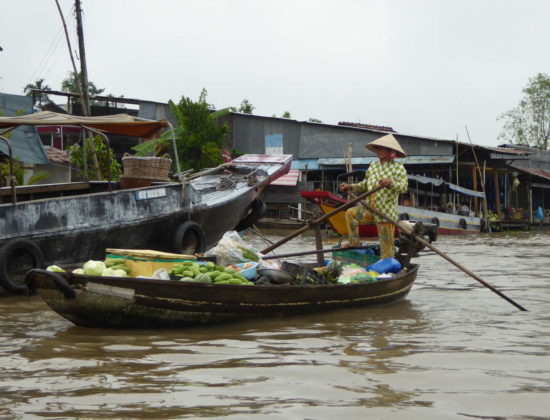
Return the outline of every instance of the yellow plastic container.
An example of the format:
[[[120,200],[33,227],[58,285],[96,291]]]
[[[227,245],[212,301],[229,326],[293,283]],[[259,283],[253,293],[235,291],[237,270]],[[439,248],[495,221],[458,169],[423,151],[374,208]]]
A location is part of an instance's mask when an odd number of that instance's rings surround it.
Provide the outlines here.
[[[106,248],[106,259],[119,259],[127,265],[131,270],[131,277],[140,276],[146,276],[150,277],[157,269],[164,268],[170,272],[174,264],[186,261],[196,261],[196,257],[192,255],[175,254],[152,250],[130,249],[116,249]]]

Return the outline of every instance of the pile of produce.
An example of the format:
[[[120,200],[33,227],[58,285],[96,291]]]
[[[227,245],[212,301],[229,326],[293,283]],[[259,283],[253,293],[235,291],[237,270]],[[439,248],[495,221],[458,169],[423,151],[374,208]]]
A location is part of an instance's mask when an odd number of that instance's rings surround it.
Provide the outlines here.
[[[92,276],[128,277],[131,273],[131,269],[123,262],[118,259],[107,259],[104,261],[99,261],[89,260],[80,268],[74,269],[71,273]],[[65,272],[65,270],[56,265],[51,265],[47,267],[47,271],[58,272]]]
[[[244,278],[240,272],[234,268],[226,267],[209,262],[203,265],[196,262],[188,261],[175,264],[170,272],[169,271],[170,276],[178,277],[180,281],[190,282],[223,284],[244,285],[253,285],[254,283]]]
[[[178,256],[177,261],[149,259],[145,261],[138,258],[130,259],[109,254],[104,261],[89,260],[80,268],[73,270],[74,274],[93,276],[100,276],[150,278],[164,280],[175,280],[185,282],[237,285],[317,285],[348,284],[374,282],[392,277],[402,270],[401,264],[394,258],[380,259],[367,267],[364,263],[357,264],[335,258],[324,267],[318,267],[314,269],[307,264],[300,264],[289,262],[269,261],[247,244],[236,231],[226,233],[216,246],[203,256],[216,262],[197,262],[195,256]],[[47,270],[64,272],[62,268],[52,265]]]

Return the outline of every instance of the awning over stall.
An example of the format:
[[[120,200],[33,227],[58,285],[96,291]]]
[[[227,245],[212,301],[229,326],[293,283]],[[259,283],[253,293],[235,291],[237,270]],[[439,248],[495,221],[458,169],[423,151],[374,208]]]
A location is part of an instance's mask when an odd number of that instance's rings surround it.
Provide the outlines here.
[[[269,184],[269,185],[280,186],[296,186],[298,181],[300,171],[298,170],[288,170],[290,171],[286,174],[278,178],[274,181]]]
[[[292,164],[292,169],[309,170],[332,169],[337,169],[337,167],[345,167],[345,158],[320,158],[316,159],[295,159]],[[404,158],[395,159],[405,165],[436,164],[451,164],[454,160],[454,155],[443,155],[441,156],[408,156]],[[351,158],[351,162],[354,167],[366,167],[378,159],[374,155],[372,157],[359,157]]]
[[[483,192],[475,191],[447,182],[442,179],[438,179],[417,175],[407,175],[409,181],[417,182],[423,184],[431,184],[438,187],[444,184],[448,186],[450,189],[465,195],[482,198],[486,197]]]
[[[0,117],[0,130],[8,130],[16,127],[28,125],[31,126],[45,126],[58,125],[87,127],[114,134],[132,136],[146,138],[153,138],[157,136],[163,128],[168,127],[168,121],[160,121],[140,120],[130,115],[122,114],[103,116],[85,117],[56,113],[47,111],[37,113],[13,117]]]
[[[448,156],[408,156],[404,158],[398,158],[397,161],[405,165],[416,164],[447,164],[452,163],[454,159],[453,154]],[[318,158],[318,166],[341,166],[345,165],[345,158]],[[371,157],[361,157],[351,158],[351,162],[353,166],[367,166],[378,159],[375,155]]]

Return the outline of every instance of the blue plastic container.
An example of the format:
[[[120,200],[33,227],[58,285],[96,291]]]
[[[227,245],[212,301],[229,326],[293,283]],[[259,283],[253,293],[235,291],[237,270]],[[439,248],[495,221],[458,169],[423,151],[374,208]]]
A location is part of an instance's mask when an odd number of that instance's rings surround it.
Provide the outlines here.
[[[258,263],[252,262],[249,263],[245,263],[235,264],[235,266],[239,268],[238,269],[240,273],[244,277],[249,280],[252,280],[256,278],[257,270]],[[243,270],[242,269],[245,264],[253,264],[253,266]]]
[[[386,273],[398,273],[402,268],[400,263],[393,257],[382,259],[373,264],[366,267],[366,270],[369,271],[371,270],[381,274]]]
[[[543,209],[539,206],[537,209],[536,213],[535,218],[537,221],[542,221],[544,218]]]

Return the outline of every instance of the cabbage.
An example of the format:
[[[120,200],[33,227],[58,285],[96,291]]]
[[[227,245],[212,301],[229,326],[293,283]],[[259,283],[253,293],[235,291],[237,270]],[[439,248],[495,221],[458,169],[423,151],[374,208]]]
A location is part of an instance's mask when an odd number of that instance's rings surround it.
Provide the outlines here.
[[[104,263],[105,262],[99,261],[90,260],[83,265],[83,269],[85,274],[91,276],[100,276],[106,268],[106,267]]]
[[[101,276],[116,276],[115,271],[110,268],[106,268],[102,271]]]
[[[125,270],[120,269],[117,269],[113,270],[113,275],[117,277],[127,277],[127,274]]]
[[[56,272],[64,272],[66,271],[56,265],[51,265],[46,268],[47,271]]]
[[[74,274],[85,274],[84,270],[82,268],[78,268],[74,270],[71,272]]]

